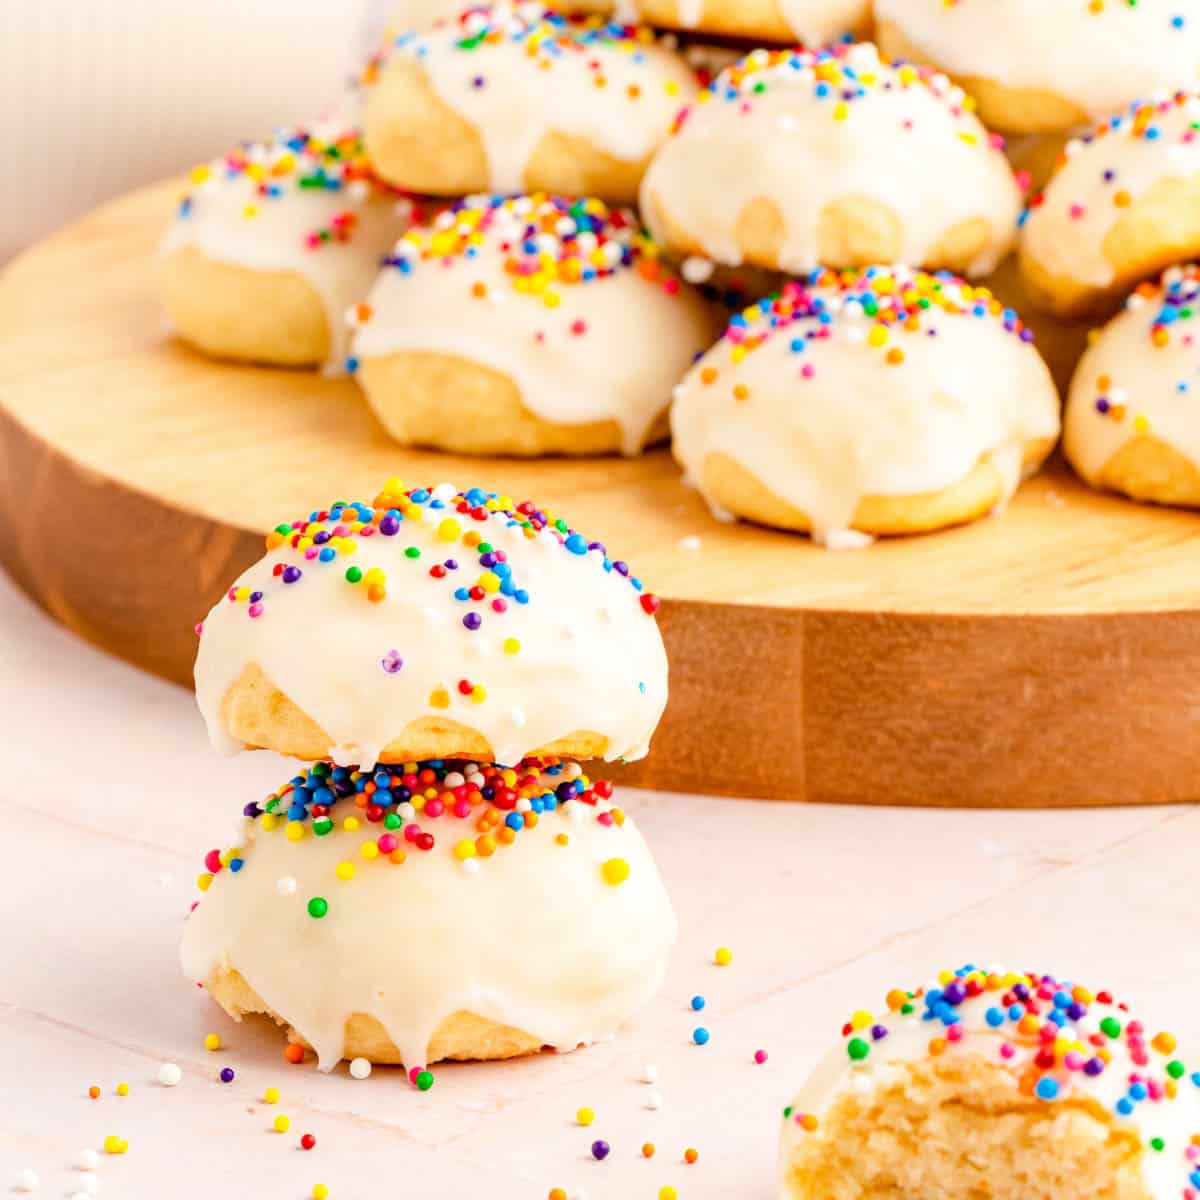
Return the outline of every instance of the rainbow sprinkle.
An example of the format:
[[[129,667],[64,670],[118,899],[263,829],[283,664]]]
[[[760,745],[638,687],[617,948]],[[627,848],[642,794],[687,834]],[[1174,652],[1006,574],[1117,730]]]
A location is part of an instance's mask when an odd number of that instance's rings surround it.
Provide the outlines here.
[[[180,220],[192,217],[204,189],[225,182],[245,180],[252,183],[255,200],[244,206],[243,215],[249,221],[258,216],[261,206],[280,203],[296,192],[316,191],[342,193],[357,204],[372,194],[400,198],[404,194],[380,181],[372,171],[365,154],[360,133],[353,130],[322,138],[309,129],[280,129],[269,143],[245,142],[222,159],[193,169],[189,178],[193,188],[181,198],[176,212]],[[317,250],[327,243],[348,243],[353,239],[359,218],[352,207],[333,212],[327,225],[305,232],[304,241],[309,250]]]
[[[514,842],[522,832],[536,827],[541,817],[572,801],[590,808],[597,823],[609,829],[624,825],[624,810],[610,804],[615,789],[607,780],[591,780],[576,762],[547,757],[528,759],[515,769],[471,762],[432,761],[373,767],[370,771],[316,762],[261,802],[248,803],[242,813],[268,835],[282,830],[287,840],[294,843],[367,830],[373,836],[358,843],[357,856],[364,863],[404,864],[410,852],[431,852],[438,842],[432,828],[447,829],[454,858],[468,870]],[[196,886],[205,893],[223,871],[236,875],[249,867],[242,847],[208,851]],[[625,859],[608,859],[600,869],[604,882],[616,887],[630,875]],[[314,920],[325,919],[332,907],[324,895],[307,900],[307,911]],[[352,882],[359,868],[348,859],[338,864],[330,881]],[[569,835],[559,834],[557,844],[569,844]]]
[[[569,557],[584,559],[597,555],[604,571],[624,577],[637,594],[642,610],[652,617],[660,607],[659,597],[645,590],[626,562],[609,558],[602,543],[585,538],[549,509],[477,488],[461,491],[446,483],[435,488],[406,488],[395,479],[389,480],[371,504],[340,501],[293,522],[280,524],[266,537],[266,550],[282,552],[271,573],[277,589],[300,585],[309,569],[342,570],[346,584],[357,589],[367,603],[383,603],[388,595],[389,574],[379,567],[362,570],[351,561],[359,543],[368,538],[395,539],[398,570],[426,570],[431,578],[444,581],[464,628],[473,632],[507,612],[511,605],[525,606],[532,596],[515,574],[507,553],[486,539],[486,525],[498,521],[506,529],[521,528],[526,538],[552,538]],[[269,593],[236,585],[228,590],[227,603],[245,607],[248,618],[261,619],[267,612]],[[404,669],[400,653],[390,649],[379,662],[384,672],[395,673]],[[520,639],[507,638],[502,646],[506,654],[520,653]],[[430,696],[433,707],[448,707],[450,697],[444,692]],[[436,560],[426,565],[431,530]],[[462,693],[482,702],[487,694],[473,695],[473,684]],[[403,535],[411,528],[413,541]]]

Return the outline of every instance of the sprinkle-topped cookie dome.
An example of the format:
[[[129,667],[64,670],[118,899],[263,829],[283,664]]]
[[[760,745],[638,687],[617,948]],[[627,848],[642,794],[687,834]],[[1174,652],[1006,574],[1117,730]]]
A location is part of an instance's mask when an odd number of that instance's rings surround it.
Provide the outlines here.
[[[1052,1200],[1065,1195],[1170,1200],[1194,1196],[1200,1188],[1200,1072],[1179,1051],[1173,1034],[1152,1032],[1109,993],[1049,975],[967,967],[943,974],[925,989],[889,991],[883,1013],[858,1012],[844,1025],[841,1040],[784,1112],[780,1162],[782,1193],[789,1200],[868,1194],[938,1195],[954,1200],[985,1194],[1000,1200]]]
[[[425,33],[401,33],[366,71],[368,90],[365,121],[368,148],[381,174],[401,186],[444,196],[491,190],[509,193],[538,190],[595,195],[619,202],[631,202],[647,160],[665,136],[675,111],[695,94],[696,78],[683,59],[656,42],[653,31],[591,15],[568,15],[536,2],[472,6]]]
[[[673,134],[656,157],[643,183],[641,205],[650,230],[661,243],[677,252],[701,255],[730,266],[744,262],[794,272],[809,271],[820,263],[838,268],[893,261],[979,273],[992,269],[1013,242],[1021,195],[1001,148],[973,115],[971,100],[943,76],[911,64],[883,62],[870,42],[818,50],[757,50],[723,72],[677,119]]]
[[[474,452],[636,453],[665,433],[665,413],[674,384],[717,332],[716,317],[704,299],[666,267],[633,212],[592,199],[566,199],[543,195],[506,197],[471,196],[400,238],[364,305],[359,306],[353,365],[380,420],[398,440]],[[446,388],[477,406],[469,418],[444,410]]]
[[[345,1057],[404,1064],[413,1076],[441,1058],[506,1058],[552,1046],[565,1051],[609,1036],[659,988],[676,932],[675,917],[652,857],[632,818],[615,802],[612,784],[589,776],[578,763],[548,757],[507,768],[470,761],[413,762],[358,770],[316,763],[259,803],[248,804],[234,846],[208,852],[198,883],[203,895],[187,924],[182,950],[184,970],[233,1016],[267,1011],[315,1050],[323,1070]]]
[[[1158,282],[1142,284],[1126,301],[1124,311],[1102,329],[1082,359],[1072,384],[1064,420],[1064,448],[1075,469],[1091,484],[1116,489],[1138,498],[1163,503],[1200,505],[1200,270],[1194,264],[1169,269]]]
[[[328,360],[339,367],[346,353],[345,309],[369,287],[389,246],[407,227],[415,212],[413,203],[372,173],[358,131],[331,127],[280,130],[270,142],[244,144],[223,157],[194,170],[163,244],[166,301],[183,335],[216,353],[283,363]],[[239,354],[238,346],[256,335],[262,352]],[[313,316],[291,290],[296,284],[308,291]]]
[[[697,363],[678,390],[672,416],[675,457],[714,507],[787,528],[810,529],[818,540],[847,545],[865,534],[907,532],[967,520],[1003,503],[1049,450],[1058,433],[1058,400],[1049,374],[1018,317],[987,292],[949,275],[880,267],[858,272],[817,271],[735,316],[721,341]],[[940,496],[943,503],[913,507],[907,498]],[[964,493],[952,493],[982,466],[983,472]]]
[[[539,751],[612,759],[641,757],[666,703],[666,656],[654,617],[659,603],[626,564],[548,509],[477,489],[461,492],[449,484],[408,490],[392,480],[372,503],[339,503],[277,528],[268,536],[266,557],[243,574],[204,621],[196,665],[197,697],[215,743],[229,750],[250,744],[309,759],[331,758],[342,764],[463,757],[513,764]]]

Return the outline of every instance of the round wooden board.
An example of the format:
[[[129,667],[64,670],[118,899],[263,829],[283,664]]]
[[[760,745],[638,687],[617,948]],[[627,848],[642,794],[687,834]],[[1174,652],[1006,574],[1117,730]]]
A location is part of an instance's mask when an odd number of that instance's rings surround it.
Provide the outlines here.
[[[640,785],[759,797],[888,804],[1080,805],[1194,800],[1200,795],[1200,527],[1194,514],[1140,506],[1088,491],[1057,465],[1025,487],[1006,515],[942,534],[880,543],[863,552],[830,553],[781,532],[715,523],[663,450],[638,461],[482,461],[404,450],[387,441],[350,380],[211,363],[171,339],[156,300],[154,248],[177,191],[169,184],[125,197],[23,255],[0,276],[0,560],[33,597],[77,633],[146,669],[186,684],[190,679],[194,625],[234,576],[261,553],[263,530],[335,498],[370,498],[383,478],[485,485],[549,505],[622,552],[666,599],[661,618],[672,662],[672,701],[649,758],[619,773]]]

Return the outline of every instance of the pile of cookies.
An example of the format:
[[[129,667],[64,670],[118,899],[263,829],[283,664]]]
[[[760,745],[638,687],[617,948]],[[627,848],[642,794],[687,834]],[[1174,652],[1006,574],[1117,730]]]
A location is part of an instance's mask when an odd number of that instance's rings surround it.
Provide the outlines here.
[[[670,435],[679,464],[715,514],[806,532],[830,547],[943,528],[1000,510],[1058,442],[1061,392],[1067,395],[1065,452],[1085,481],[1154,502],[1200,504],[1200,434],[1186,407],[1200,357],[1190,331],[1191,255],[1200,252],[1200,138],[1200,21],[1155,3],[1036,4],[1029,0],[814,0],[642,0],[617,6],[564,0],[563,10],[538,3],[450,4],[430,28],[392,32],[365,69],[352,126],[288,131],[200,170],[166,238],[165,300],[181,336],[213,355],[269,364],[349,367],[382,425],[399,443],[480,455],[637,454]],[[697,37],[734,37],[751,48],[734,61],[681,44]],[[1099,336],[1076,370],[1092,322],[1110,315],[1132,291],[1128,310]],[[737,308],[721,307],[737,277]]]
[[[182,946],[183,969],[232,1016],[265,1013],[289,1029],[289,1055],[298,1061],[310,1047],[324,1070],[344,1059],[404,1064],[417,1085],[431,1086],[429,1064],[446,1059],[504,1059],[550,1046],[564,1051],[608,1037],[659,990],[676,934],[675,916],[649,849],[607,781],[593,776],[578,760],[641,758],[667,701],[667,661],[654,614],[659,604],[626,565],[544,508],[474,488],[405,489],[392,480],[370,504],[338,502],[273,530],[264,557],[237,580],[203,622],[195,673],[198,701],[218,749],[265,748],[302,761],[297,773],[273,795],[245,806],[230,848],[209,852]]]

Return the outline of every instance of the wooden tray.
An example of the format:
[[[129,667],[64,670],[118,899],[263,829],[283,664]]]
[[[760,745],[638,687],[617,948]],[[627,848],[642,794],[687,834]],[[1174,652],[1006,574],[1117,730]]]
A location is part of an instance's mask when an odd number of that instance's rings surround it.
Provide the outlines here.
[[[1086,490],[1058,465],[1024,488],[1007,515],[954,531],[838,554],[778,532],[714,523],[663,451],[635,462],[470,460],[399,449],[380,432],[350,380],[210,363],[169,339],[155,295],[154,248],[177,192],[168,184],[124,197],[23,255],[0,278],[0,561],[47,611],[85,638],[155,673],[187,684],[194,650],[193,625],[238,572],[261,553],[263,531],[333,498],[370,498],[383,478],[487,485],[547,503],[620,551],[666,600],[661,618],[672,662],[672,702],[648,760],[620,772],[631,782],[668,789],[839,802],[1034,806],[1164,802],[1200,799],[1200,524],[1194,514],[1139,506]]]

